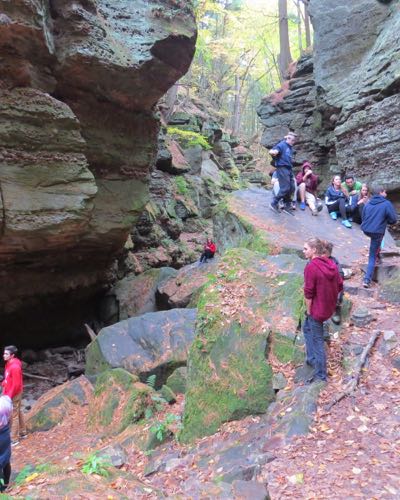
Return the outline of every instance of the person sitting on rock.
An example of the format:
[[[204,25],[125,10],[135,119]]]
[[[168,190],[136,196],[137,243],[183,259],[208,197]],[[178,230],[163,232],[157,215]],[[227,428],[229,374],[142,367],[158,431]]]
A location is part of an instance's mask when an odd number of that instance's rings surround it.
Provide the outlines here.
[[[347,194],[343,191],[341,183],[341,179],[339,175],[334,175],[331,186],[327,189],[325,197],[325,203],[327,207],[328,211],[330,215],[333,220],[337,220],[338,212],[342,218],[342,224],[346,227],[351,229],[352,225],[348,218],[347,214],[348,200]]]
[[[9,484],[11,473],[11,467],[10,463],[11,457],[11,441],[9,424],[13,407],[11,397],[3,395],[0,398],[0,481],[1,479],[0,488],[0,492],[5,491]]]
[[[357,223],[361,225],[363,211],[365,206],[368,202],[370,198],[369,188],[367,184],[362,184],[362,187],[359,193],[350,196],[349,200],[349,204],[351,213],[352,220]]]
[[[200,264],[205,263],[208,261],[206,260],[213,258],[216,251],[216,246],[212,239],[207,239],[205,246],[204,244],[204,249],[202,254],[200,258]]]
[[[341,184],[343,192],[346,194],[347,197],[354,195],[359,194],[362,188],[362,183],[358,181],[356,181],[353,175],[349,174],[347,174],[343,183]]]
[[[305,210],[307,204],[310,208],[313,215],[318,215],[317,194],[317,188],[319,179],[317,175],[313,173],[311,165],[309,162],[304,162],[301,171],[297,174],[296,179],[300,200],[300,209]],[[322,210],[322,205],[319,205],[321,208]]]
[[[273,193],[275,197],[277,197],[280,190],[279,182],[278,177],[276,170],[274,172],[270,174],[271,176],[271,181]],[[296,204],[298,189],[296,179],[293,179],[292,190],[293,190],[292,195],[292,210],[296,209]],[[284,203],[282,199],[281,199],[278,204],[279,209],[282,209],[284,207]]]
[[[333,248],[333,244],[326,240],[321,240],[323,246],[323,250],[322,255],[326,257],[333,262],[334,262],[337,267],[340,276],[344,281],[344,272],[342,267],[340,263],[337,258],[332,255]],[[341,320],[341,310],[343,299],[343,290],[341,290],[338,295],[338,298],[335,312],[331,318],[332,321],[336,324],[340,324]]]

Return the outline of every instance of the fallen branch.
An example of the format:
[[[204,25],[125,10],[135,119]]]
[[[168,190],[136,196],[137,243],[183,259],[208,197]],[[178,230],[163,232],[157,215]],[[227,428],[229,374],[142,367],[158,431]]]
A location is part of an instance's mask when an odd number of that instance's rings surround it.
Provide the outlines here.
[[[364,348],[362,352],[359,360],[355,368],[355,371],[353,375],[351,380],[346,384],[344,391],[339,394],[332,402],[325,407],[325,411],[330,411],[333,406],[346,397],[352,395],[355,391],[359,383],[360,378],[362,369],[364,366],[369,353],[382,331],[377,331],[373,332],[367,344]]]
[[[41,380],[49,381],[55,384],[57,384],[58,383],[54,380],[48,377],[38,375],[34,374],[24,371],[23,374],[26,377]]]
[[[84,325],[89,336],[92,342],[93,341],[95,340],[97,336],[95,332],[89,325],[85,323]]]

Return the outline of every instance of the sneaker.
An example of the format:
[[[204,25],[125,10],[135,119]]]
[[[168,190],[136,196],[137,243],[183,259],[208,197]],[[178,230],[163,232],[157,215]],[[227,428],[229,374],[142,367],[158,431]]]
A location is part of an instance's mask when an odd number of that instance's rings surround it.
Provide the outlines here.
[[[337,220],[337,213],[335,212],[330,212],[330,216],[332,220]]]
[[[292,210],[296,210],[297,208],[296,203],[294,200],[291,204],[291,208]]]
[[[25,434],[21,434],[20,439],[25,439],[29,436],[28,435],[26,432]]]
[[[311,211],[313,216],[317,216],[318,214],[318,210],[315,209]]]
[[[17,440],[15,440],[11,442],[11,446],[13,447],[19,444],[19,441]]]
[[[343,225],[347,228],[352,228],[352,224],[349,222],[350,221],[346,219],[342,221],[342,225]]]
[[[364,281],[363,283],[363,287],[367,289],[371,287],[369,286],[371,286],[369,281]]]
[[[323,208],[323,204],[321,200],[317,200],[317,210],[318,212],[322,211]]]
[[[301,202],[300,204],[300,208],[301,210],[305,210],[306,206],[304,202]]]
[[[348,221],[353,222],[353,218],[352,217],[348,217]]]
[[[335,313],[331,318],[332,322],[337,325],[339,325],[341,322],[341,316],[337,313]]]
[[[278,206],[272,203],[270,203],[269,208],[274,212],[278,214],[280,213]]]

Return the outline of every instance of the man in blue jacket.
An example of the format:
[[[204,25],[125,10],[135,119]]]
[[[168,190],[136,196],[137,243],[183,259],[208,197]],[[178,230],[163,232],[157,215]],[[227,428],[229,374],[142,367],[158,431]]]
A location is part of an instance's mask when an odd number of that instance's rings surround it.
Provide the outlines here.
[[[291,193],[294,189],[293,160],[293,147],[297,135],[290,131],[281,142],[280,142],[272,149],[269,152],[274,159],[275,167],[280,189],[278,195],[274,195],[270,207],[274,212],[279,213],[279,202],[282,198],[284,202],[284,211],[293,215],[291,212]]]
[[[397,222],[397,215],[392,204],[386,198],[386,190],[380,186],[375,186],[371,189],[372,197],[365,206],[363,211],[361,228],[366,235],[371,239],[369,253],[369,257],[367,269],[363,285],[365,288],[369,288],[373,274],[377,257],[379,254],[387,224],[393,224]]]

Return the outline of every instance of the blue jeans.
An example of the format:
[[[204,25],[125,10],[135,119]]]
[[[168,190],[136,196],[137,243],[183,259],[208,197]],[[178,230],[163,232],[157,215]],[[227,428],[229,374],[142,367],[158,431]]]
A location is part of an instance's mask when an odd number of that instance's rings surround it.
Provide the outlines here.
[[[285,205],[290,205],[292,193],[295,189],[294,178],[292,170],[288,167],[283,166],[276,168],[276,172],[280,190],[278,194],[274,195],[273,202],[274,205],[278,205],[279,200],[283,198]]]
[[[314,378],[317,379],[326,381],[327,377],[326,358],[324,340],[323,323],[316,320],[310,316],[306,316],[303,327],[303,332],[306,345],[306,361],[314,367]]]
[[[365,282],[369,283],[372,279],[373,274],[375,266],[376,259],[379,254],[384,234],[378,233],[364,233],[371,239],[370,243],[369,256],[366,274],[364,280]]]

